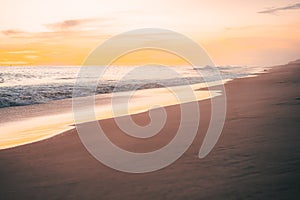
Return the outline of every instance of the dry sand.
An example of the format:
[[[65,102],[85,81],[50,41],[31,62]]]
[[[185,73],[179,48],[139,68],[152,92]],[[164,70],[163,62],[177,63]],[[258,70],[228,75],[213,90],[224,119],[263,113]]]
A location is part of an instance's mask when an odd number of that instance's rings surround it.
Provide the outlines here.
[[[202,160],[197,157],[210,117],[210,100],[199,101],[201,115],[200,128],[193,144],[181,158],[171,165],[159,171],[143,174],[128,174],[116,171],[105,166],[92,157],[81,143],[75,129],[43,141],[10,149],[0,151],[0,199],[166,199],[293,199],[297,199],[300,195],[300,150],[299,145],[300,133],[300,65],[296,63],[287,65],[276,67],[266,74],[251,78],[238,79],[225,84],[227,97],[227,115],[224,129],[218,143],[210,154]],[[179,105],[166,107],[169,116],[167,123],[160,133],[152,138],[144,140],[131,138],[120,131],[112,119],[103,120],[99,122],[109,134],[110,139],[123,148],[137,152],[143,152],[157,149],[168,143],[177,129],[180,116]],[[133,115],[134,120],[141,125],[146,125],[149,121],[148,113]]]

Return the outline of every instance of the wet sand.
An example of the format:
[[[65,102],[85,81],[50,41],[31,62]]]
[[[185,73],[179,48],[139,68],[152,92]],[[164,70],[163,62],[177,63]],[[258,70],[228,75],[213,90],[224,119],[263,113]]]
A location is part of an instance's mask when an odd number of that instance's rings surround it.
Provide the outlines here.
[[[10,107],[0,109],[0,125],[1,129],[0,136],[0,150],[28,144],[50,138],[66,131],[74,128],[74,115],[72,109],[72,99],[68,99],[58,100],[43,104],[37,104],[25,106]],[[200,83],[187,86],[177,86],[166,88],[157,88],[138,90],[133,94],[129,91],[114,93],[95,95],[95,116],[82,115],[85,116],[79,123],[106,119],[121,116],[140,113],[144,112],[158,105],[162,107],[188,102],[207,99],[220,95],[220,91],[208,91],[199,90],[199,88],[208,87],[204,84]],[[179,100],[175,98],[174,94],[168,90],[172,89],[176,94],[185,98]],[[83,112],[87,112],[86,103],[84,103],[86,107],[79,106],[82,113]],[[85,101],[83,97],[76,100]],[[211,82],[210,85],[216,84],[216,82]],[[123,106],[125,102],[129,107]],[[160,98],[156,98],[158,94]]]
[[[227,114],[224,128],[221,137],[211,153],[203,159],[198,159],[198,152],[210,120],[210,100],[199,101],[201,115],[200,128],[197,136],[192,145],[182,157],[170,166],[155,172],[143,174],[129,174],[116,171],[105,166],[96,160],[90,155],[82,144],[75,130],[68,131],[49,139],[35,143],[0,151],[0,199],[205,199],[298,199],[300,192],[300,137],[299,133],[300,127],[300,65],[296,63],[273,68],[269,73],[254,77],[234,80],[225,85],[227,97]],[[131,138],[118,129],[113,119],[106,119],[99,122],[111,140],[121,147],[136,152],[145,152],[157,149],[168,143],[178,128],[180,118],[179,105],[165,107],[169,115],[166,125],[157,136],[144,140]],[[138,124],[144,125],[149,122],[148,112],[131,116]]]

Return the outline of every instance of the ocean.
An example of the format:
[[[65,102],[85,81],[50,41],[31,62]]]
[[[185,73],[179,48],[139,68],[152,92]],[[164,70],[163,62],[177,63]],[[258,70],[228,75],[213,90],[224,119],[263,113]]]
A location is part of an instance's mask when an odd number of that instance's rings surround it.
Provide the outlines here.
[[[72,98],[73,87],[81,66],[0,66],[0,108],[31,105],[47,103],[51,101]],[[206,77],[206,80],[213,81],[218,79],[211,74],[211,68],[207,66],[199,67],[188,67],[182,66],[172,67],[179,75],[170,74],[166,68],[161,66],[148,66],[144,68],[130,77],[122,78],[125,75],[138,67],[132,66],[113,66],[108,68],[103,76],[99,78],[96,94],[104,94],[108,93],[135,90],[135,88],[142,89],[175,86],[183,85],[187,83],[192,84],[200,83],[204,82],[197,72],[201,72],[202,75]],[[231,66],[217,66],[223,80],[230,80],[250,76],[263,71],[263,67]]]
[[[92,89],[89,92],[89,87],[84,87],[76,97],[82,97],[95,94],[95,99],[94,110],[95,116],[87,116],[83,115],[80,123],[139,113],[150,110],[158,106],[162,107],[207,99],[222,95],[222,91],[214,90],[200,90],[208,85],[212,86],[220,84],[233,79],[254,76],[258,73],[264,72],[262,67],[222,66],[218,66],[219,76],[210,66],[198,67],[190,67],[180,66],[176,67],[150,66],[141,67],[131,66],[111,66],[99,77],[96,90]],[[1,128],[0,135],[0,150],[34,142],[49,138],[68,130],[73,129],[76,122],[74,121],[73,100],[72,96],[74,87],[77,79],[77,75],[82,68],[78,66],[20,66],[16,67],[0,67],[0,124]],[[90,83],[95,78],[86,76],[83,83]],[[190,87],[194,94],[187,93]],[[220,82],[220,74],[223,81]],[[105,68],[98,67],[100,70]],[[189,88],[185,87],[189,84]]]

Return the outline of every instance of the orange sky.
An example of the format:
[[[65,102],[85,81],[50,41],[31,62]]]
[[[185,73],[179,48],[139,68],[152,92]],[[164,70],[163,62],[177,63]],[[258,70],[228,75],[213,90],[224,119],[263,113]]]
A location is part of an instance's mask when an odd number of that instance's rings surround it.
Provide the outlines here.
[[[149,1],[137,0],[112,0],[108,1],[104,0],[67,1],[55,0],[50,1],[30,0],[1,0],[0,5],[0,65],[80,65],[92,50],[105,40],[116,34],[138,28],[165,28],[185,34],[203,46],[216,64],[221,65],[270,65],[284,63],[299,58],[300,46],[300,1],[279,0],[275,1],[265,0],[242,1],[232,0],[226,1],[178,0],[153,0]],[[134,63],[144,58],[148,63],[149,52],[135,56],[127,57],[126,64]],[[167,62],[174,57],[164,56]]]

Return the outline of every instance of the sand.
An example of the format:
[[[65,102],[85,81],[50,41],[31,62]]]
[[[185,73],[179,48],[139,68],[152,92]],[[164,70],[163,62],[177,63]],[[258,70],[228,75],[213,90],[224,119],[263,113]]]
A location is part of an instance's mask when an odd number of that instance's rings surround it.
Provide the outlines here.
[[[74,128],[74,116],[72,108],[72,99],[69,98],[61,100],[53,101],[43,104],[35,104],[26,106],[10,107],[0,109],[0,125],[1,129],[0,140],[0,150],[14,147],[39,141],[52,137]],[[80,122],[76,121],[78,123],[106,119],[121,116],[140,113],[149,110],[158,105],[162,107],[179,104],[181,103],[207,99],[220,95],[220,91],[206,90],[199,90],[199,88],[207,87],[206,84],[199,83],[187,86],[177,86],[165,88],[156,88],[140,90],[135,91],[132,95],[130,91],[95,95],[95,105],[94,109],[96,114],[93,116],[85,116]],[[171,91],[175,91],[176,95],[180,96],[185,98],[179,101]],[[124,106],[124,102],[128,102],[128,109]],[[211,86],[216,85],[216,82],[210,82]],[[111,101],[114,101],[113,107]],[[186,89],[191,92],[187,93]],[[158,94],[160,98],[156,98]],[[84,113],[88,110],[84,109]],[[82,100],[84,98],[78,98]]]
[[[156,172],[141,174],[130,174],[119,172],[105,166],[93,158],[87,151],[80,141],[76,131],[72,130],[43,141],[14,148],[0,151],[0,199],[205,199],[298,199],[300,192],[300,150],[299,146],[300,138],[300,93],[299,89],[300,77],[300,65],[296,63],[287,65],[275,67],[267,73],[256,77],[233,80],[225,85],[227,97],[227,114],[224,128],[221,137],[212,152],[206,158],[198,159],[198,152],[208,125],[210,116],[210,100],[199,101],[201,115],[200,128],[197,136],[192,145],[182,157],[170,166]],[[99,122],[108,133],[109,138],[122,148],[137,152],[145,152],[157,149],[168,143],[177,129],[180,116],[179,105],[165,107],[169,116],[166,125],[158,135],[145,140],[131,138],[123,134],[117,127],[113,119],[106,119]],[[138,124],[144,125],[149,122],[148,112],[131,116]]]

